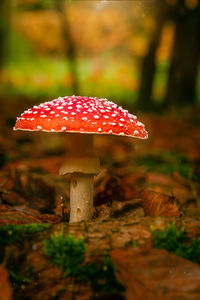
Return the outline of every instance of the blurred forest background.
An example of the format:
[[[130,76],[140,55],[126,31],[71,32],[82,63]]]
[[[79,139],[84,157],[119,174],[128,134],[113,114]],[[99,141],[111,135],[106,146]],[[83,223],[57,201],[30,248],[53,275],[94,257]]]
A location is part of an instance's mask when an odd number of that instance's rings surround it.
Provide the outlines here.
[[[36,99],[40,102],[60,96],[75,94],[102,97],[106,97],[114,101],[136,106],[143,111],[159,107],[165,108],[186,105],[195,105],[200,103],[200,74],[199,70],[200,56],[200,2],[196,0],[177,0],[111,1],[101,0],[97,1],[73,0],[0,0],[0,94],[7,97],[20,96]]]

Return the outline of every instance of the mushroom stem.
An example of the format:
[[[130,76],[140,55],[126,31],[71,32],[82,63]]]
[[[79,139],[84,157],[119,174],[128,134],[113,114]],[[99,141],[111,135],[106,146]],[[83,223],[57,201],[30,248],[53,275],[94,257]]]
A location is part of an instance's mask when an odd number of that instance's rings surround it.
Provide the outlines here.
[[[86,221],[92,218],[94,179],[94,175],[99,172],[100,166],[99,159],[94,156],[93,151],[93,134],[70,134],[71,152],[64,165],[61,167],[60,172],[61,175],[67,174],[71,174],[70,183],[70,223],[79,222],[83,220]]]
[[[72,223],[79,222],[83,220],[86,221],[92,218],[93,201],[94,179],[94,175],[92,174],[85,174],[75,173],[71,175],[70,186],[70,223]]]

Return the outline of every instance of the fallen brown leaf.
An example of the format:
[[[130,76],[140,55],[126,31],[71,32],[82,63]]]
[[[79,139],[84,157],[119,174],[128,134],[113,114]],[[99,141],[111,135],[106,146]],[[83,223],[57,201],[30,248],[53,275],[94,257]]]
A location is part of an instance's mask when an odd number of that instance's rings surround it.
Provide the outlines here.
[[[11,300],[12,298],[12,294],[13,294],[11,285],[9,279],[8,273],[4,266],[2,265],[0,265],[0,300]]]
[[[126,300],[153,300],[157,299],[168,300],[177,299],[186,300],[200,300],[200,267],[197,265],[191,262],[166,251],[162,249],[132,248],[120,249],[113,250],[110,254],[113,261],[116,266],[116,274],[118,281],[126,287]]]
[[[0,204],[0,213],[7,211],[11,209],[11,207],[5,204]]]
[[[26,214],[26,212],[18,211],[13,211],[9,210],[11,211],[2,212],[0,215],[0,224],[3,225],[7,225],[16,224],[20,225],[21,224],[40,223],[49,223],[54,224],[59,223],[62,221],[62,217],[57,215],[44,214],[40,214],[38,213],[37,217],[33,216],[29,214],[29,210]]]
[[[40,221],[43,222],[54,224],[59,223],[62,221],[62,216],[56,215],[45,214],[41,214],[39,218]]]
[[[0,224],[3,225],[7,225],[16,224],[21,225],[19,224],[38,223],[42,222],[38,219],[26,214],[22,212],[14,211],[8,211],[0,214]]]
[[[167,217],[176,216],[180,216],[180,213],[177,207],[175,206],[174,201],[174,197],[165,195],[157,192],[151,191],[142,191],[141,194],[142,200],[142,204],[146,215],[151,216],[160,216]]]

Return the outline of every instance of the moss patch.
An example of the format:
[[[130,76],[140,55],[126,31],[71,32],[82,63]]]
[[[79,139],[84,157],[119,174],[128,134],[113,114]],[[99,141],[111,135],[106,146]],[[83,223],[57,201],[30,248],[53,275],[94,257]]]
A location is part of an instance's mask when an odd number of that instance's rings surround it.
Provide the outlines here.
[[[51,263],[56,265],[60,268],[65,272],[65,276],[69,275],[73,276],[73,277],[78,275],[80,271],[80,265],[83,263],[85,255],[86,247],[85,242],[84,244],[83,238],[75,239],[75,237],[71,235],[65,236],[63,231],[62,230],[60,234],[54,233],[56,234],[52,234],[50,239],[44,241],[44,246],[43,250],[46,256],[47,255],[48,256]]]
[[[71,235],[65,236],[63,231],[59,234],[53,234],[50,239],[44,241],[44,247],[43,251],[49,258],[50,262],[56,265],[64,271],[64,276],[71,276],[75,281],[90,283],[92,289],[99,292],[106,291],[117,291],[119,292],[124,290],[122,286],[118,282],[115,276],[114,271],[114,267],[111,259],[109,255],[105,256],[102,262],[98,263],[84,263],[86,248],[86,246],[82,237],[78,239]]]
[[[160,152],[157,153],[149,154],[145,156],[137,158],[137,163],[138,165],[142,165],[149,171],[157,172],[169,175],[170,177],[175,171],[177,172],[182,176],[186,178],[188,178],[190,174],[191,168],[193,168],[190,161],[185,157],[179,154],[171,152],[165,152],[159,153]],[[193,175],[196,176],[196,174]],[[192,178],[195,179],[197,178]]]
[[[20,242],[26,238],[27,238],[38,232],[40,232],[50,227],[52,225],[46,224],[40,224],[32,223],[34,224],[18,225],[6,225],[0,226],[0,244],[1,246],[5,246],[10,244],[14,244]]]
[[[195,238],[191,241],[186,235],[184,227],[182,227],[179,231],[176,227],[176,225],[174,221],[171,225],[170,223],[167,227],[165,227],[161,230],[155,230],[152,226],[151,230],[153,238],[153,243],[155,248],[160,248],[165,249],[178,255],[194,262],[200,264],[200,237]]]

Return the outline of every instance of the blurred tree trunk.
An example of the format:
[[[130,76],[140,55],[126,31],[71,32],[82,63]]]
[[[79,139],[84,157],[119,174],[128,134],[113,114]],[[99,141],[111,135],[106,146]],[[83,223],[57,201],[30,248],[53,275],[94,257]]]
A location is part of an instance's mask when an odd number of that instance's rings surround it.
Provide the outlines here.
[[[3,69],[6,63],[8,58],[9,46],[9,38],[10,18],[10,13],[11,5],[10,0],[0,0],[0,81],[2,81],[2,75]]]
[[[152,93],[154,76],[156,71],[155,55],[160,39],[162,29],[165,22],[169,20],[173,21],[175,25],[175,34],[172,57],[171,59],[168,77],[167,90],[163,105],[166,107],[194,103],[196,99],[196,86],[200,56],[200,2],[180,0],[173,2],[166,1],[158,1],[157,26],[154,35],[150,44],[148,53],[144,58],[142,68],[142,74],[141,83],[138,100],[138,106],[142,109],[149,109],[153,104]],[[197,6],[191,7],[192,3]]]
[[[70,73],[71,79],[71,83],[74,94],[77,95],[79,90],[78,85],[78,79],[76,63],[76,51],[72,38],[70,30],[70,26],[68,20],[66,12],[66,1],[62,0],[53,0],[55,8],[59,16],[61,27],[62,32],[66,47],[66,59],[67,57]]]
[[[156,64],[155,59],[156,51],[158,47],[163,26],[165,22],[167,12],[167,8],[166,1],[157,0],[157,13],[155,19],[156,17],[157,24],[149,46],[149,48],[147,53],[143,60],[142,66],[141,77],[141,81],[137,103],[139,108],[143,109],[150,109],[153,104],[152,94],[153,82],[156,69]]]
[[[198,72],[198,68],[200,56],[200,4],[198,1],[197,7],[192,9],[186,8],[184,0],[179,0],[174,18],[176,30],[173,50],[173,54],[170,68],[169,75],[166,97],[164,103],[165,107],[186,104],[191,104],[195,102],[196,98],[196,85]]]

